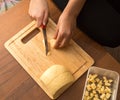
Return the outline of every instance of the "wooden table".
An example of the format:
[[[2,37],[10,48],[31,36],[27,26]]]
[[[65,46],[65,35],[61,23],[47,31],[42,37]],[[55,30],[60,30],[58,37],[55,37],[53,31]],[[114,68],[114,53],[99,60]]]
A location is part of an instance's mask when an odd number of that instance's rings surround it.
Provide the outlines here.
[[[23,0],[21,3],[17,4],[17,5],[6,12],[2,14],[0,14],[0,100],[4,99],[9,100],[50,100],[50,99],[44,92],[36,83],[24,70],[17,62],[9,53],[4,47],[4,43],[15,34],[33,20],[28,16],[28,8],[29,0]],[[84,34],[77,29],[76,29],[75,33],[76,33],[73,38],[76,42],[79,45],[90,55],[94,58],[95,62],[95,64],[93,65],[103,68],[105,68],[116,71],[119,73],[120,73],[120,64],[108,53],[98,44],[94,41],[89,38]],[[80,79],[62,95],[57,99],[59,100],[81,100],[83,92],[84,85],[86,77],[86,73],[79,78]],[[56,22],[57,22],[60,12],[51,1],[52,0],[47,0],[49,1],[50,13],[50,17]],[[119,87],[118,94],[117,98],[120,98],[120,85]]]

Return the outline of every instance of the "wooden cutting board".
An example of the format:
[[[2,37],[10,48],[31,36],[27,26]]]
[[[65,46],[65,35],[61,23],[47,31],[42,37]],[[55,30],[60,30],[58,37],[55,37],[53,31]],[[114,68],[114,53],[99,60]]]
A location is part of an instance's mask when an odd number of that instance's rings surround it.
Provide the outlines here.
[[[36,28],[36,23],[37,22],[33,21],[32,22],[19,32],[5,43],[5,46],[7,49],[11,54],[21,65],[25,70],[38,84],[48,95],[49,97],[50,95],[48,90],[43,87],[40,81],[40,76],[51,66],[55,64],[57,64],[65,66],[71,72],[75,79],[76,81],[92,64],[93,66],[94,61],[87,53],[72,40],[70,42],[69,46],[66,47],[61,49],[53,49],[49,47],[50,51],[50,55],[46,56],[45,51],[45,49],[43,41],[43,35],[41,29]],[[50,18],[47,27],[47,33],[48,43],[53,37],[55,32],[56,26],[56,25]]]

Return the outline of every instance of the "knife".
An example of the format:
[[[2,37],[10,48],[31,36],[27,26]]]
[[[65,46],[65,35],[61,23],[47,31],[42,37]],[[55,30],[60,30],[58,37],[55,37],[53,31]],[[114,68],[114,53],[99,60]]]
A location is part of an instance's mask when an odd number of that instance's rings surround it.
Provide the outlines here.
[[[47,37],[46,30],[46,26],[42,24],[41,26],[43,33],[45,46],[46,56],[48,52],[48,46]]]

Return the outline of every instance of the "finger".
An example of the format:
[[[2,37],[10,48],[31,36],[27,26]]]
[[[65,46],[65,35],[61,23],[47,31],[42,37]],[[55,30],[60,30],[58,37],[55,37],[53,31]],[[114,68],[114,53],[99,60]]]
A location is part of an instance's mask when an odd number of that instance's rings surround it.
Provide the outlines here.
[[[54,48],[59,48],[59,45],[60,47],[62,40],[63,42],[63,36],[62,35],[58,33],[58,35],[56,39],[56,44],[55,42]]]
[[[38,17],[40,18],[36,18],[37,23],[37,27],[40,27],[42,24],[42,19],[44,18]]]
[[[44,13],[43,24],[44,25],[46,25],[48,21],[48,15],[49,15],[47,11]]]
[[[59,30],[57,29],[53,38],[56,39],[57,39],[58,33]]]
[[[64,38],[60,45],[59,44],[59,48],[65,47],[65,46],[69,44],[70,38]]]
[[[32,20],[34,20],[35,19],[35,17],[34,19],[30,13],[29,15]]]
[[[35,17],[37,22],[37,27],[40,27],[42,25],[44,17],[44,13]]]
[[[59,46],[60,48],[63,47],[67,46],[69,44],[71,37],[72,39],[72,33],[74,32],[69,32],[69,34],[64,34],[63,38],[64,36],[63,40]]]

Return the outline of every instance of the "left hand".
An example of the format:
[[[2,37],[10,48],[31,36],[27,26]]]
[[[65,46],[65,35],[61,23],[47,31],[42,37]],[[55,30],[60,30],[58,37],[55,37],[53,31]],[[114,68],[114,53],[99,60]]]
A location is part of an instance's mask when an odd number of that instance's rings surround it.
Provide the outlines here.
[[[55,40],[56,38],[56,44],[55,42],[54,48],[60,48],[65,46],[68,45],[69,42],[72,37],[74,29],[75,29],[76,25],[76,17],[72,16],[73,15],[70,16],[65,13],[62,13],[62,14],[59,19],[57,26],[56,32],[54,38]]]

